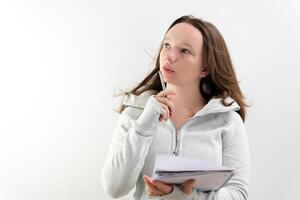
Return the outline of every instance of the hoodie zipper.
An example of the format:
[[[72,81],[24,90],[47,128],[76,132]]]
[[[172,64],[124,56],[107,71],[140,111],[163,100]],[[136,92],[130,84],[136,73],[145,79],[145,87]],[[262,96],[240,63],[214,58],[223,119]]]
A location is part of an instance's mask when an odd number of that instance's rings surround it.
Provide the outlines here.
[[[180,135],[179,132],[176,131],[176,143],[174,151],[173,149],[173,154],[176,156],[180,155],[179,154],[180,139]]]
[[[188,122],[200,117],[201,116],[197,116],[189,119],[185,122],[183,124],[179,130],[177,130],[175,125],[173,121],[170,119],[169,119],[172,124],[174,129],[175,129],[175,147],[173,151],[172,152],[173,155],[178,156],[180,152],[181,136],[181,131],[182,129]]]

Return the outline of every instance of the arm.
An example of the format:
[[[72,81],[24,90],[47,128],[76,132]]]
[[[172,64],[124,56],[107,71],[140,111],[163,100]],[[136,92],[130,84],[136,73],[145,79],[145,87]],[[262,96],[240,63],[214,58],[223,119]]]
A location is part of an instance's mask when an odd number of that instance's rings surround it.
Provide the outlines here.
[[[144,165],[144,161],[153,137],[156,133],[157,126],[159,122],[159,116],[162,112],[162,108],[158,101],[151,95],[148,100],[143,111],[139,117],[136,116],[141,112],[134,108],[127,107],[121,114],[114,128],[114,134],[110,148],[102,170],[102,184],[106,192],[111,196],[115,198],[123,196],[129,193],[134,186]]]
[[[237,113],[233,113],[235,114],[230,115],[231,120],[223,119],[228,123],[228,128],[222,137],[223,139],[223,152],[222,157],[224,166],[229,167],[234,169],[234,173],[230,180],[221,188],[217,191],[203,192],[193,189],[193,192],[190,196],[184,193],[175,185],[173,192],[169,194],[161,197],[165,200],[177,200],[181,199],[190,200],[240,200],[246,200],[248,197],[249,168],[249,151],[248,142],[244,125],[241,119]]]

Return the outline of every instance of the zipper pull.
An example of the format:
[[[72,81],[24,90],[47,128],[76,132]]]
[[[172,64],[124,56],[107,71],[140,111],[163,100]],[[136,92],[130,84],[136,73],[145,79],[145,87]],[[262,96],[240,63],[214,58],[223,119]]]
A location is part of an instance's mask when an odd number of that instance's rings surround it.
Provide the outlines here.
[[[175,156],[179,155],[180,140],[180,134],[179,130],[177,134],[176,132],[176,146],[174,152],[173,150],[174,155],[177,155]]]

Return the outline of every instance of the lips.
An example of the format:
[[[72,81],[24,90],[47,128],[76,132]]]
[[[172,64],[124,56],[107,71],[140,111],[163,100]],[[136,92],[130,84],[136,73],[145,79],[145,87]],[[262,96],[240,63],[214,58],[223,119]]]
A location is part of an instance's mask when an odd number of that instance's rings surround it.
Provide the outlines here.
[[[165,71],[172,72],[176,72],[167,64],[166,65],[165,64],[163,68]]]

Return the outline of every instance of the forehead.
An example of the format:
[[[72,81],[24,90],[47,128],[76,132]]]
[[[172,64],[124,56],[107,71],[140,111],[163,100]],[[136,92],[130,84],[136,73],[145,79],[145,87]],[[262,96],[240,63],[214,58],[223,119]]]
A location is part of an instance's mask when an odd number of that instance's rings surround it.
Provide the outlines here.
[[[178,23],[169,30],[166,35],[165,39],[168,39],[173,40],[180,43],[187,43],[194,47],[201,47],[203,42],[203,40],[201,32],[196,28],[192,25],[187,23]]]

